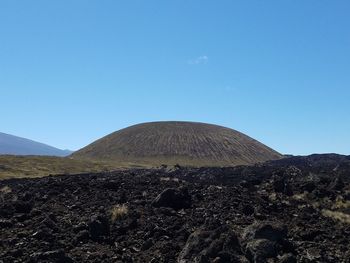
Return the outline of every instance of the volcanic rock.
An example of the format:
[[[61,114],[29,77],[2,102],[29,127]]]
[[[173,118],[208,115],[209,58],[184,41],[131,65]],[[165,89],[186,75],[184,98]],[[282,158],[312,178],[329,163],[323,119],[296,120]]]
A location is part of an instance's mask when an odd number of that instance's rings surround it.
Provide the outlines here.
[[[277,255],[277,250],[276,250],[274,242],[271,241],[266,239],[254,239],[256,240],[249,241],[246,246],[246,253],[247,257],[251,262],[258,263],[265,263],[267,258],[274,257]]]
[[[264,239],[276,242],[280,241],[286,237],[287,233],[287,227],[278,223],[272,222],[256,222],[245,229],[243,235],[243,239],[247,241],[250,241],[254,239]]]
[[[281,256],[278,262],[279,263],[297,263],[296,257],[293,254],[289,253],[287,254],[283,254],[285,255]]]
[[[73,260],[65,255],[65,254],[64,250],[55,250],[51,251],[43,252],[38,252],[31,254],[30,258],[30,262],[44,262],[63,263],[68,263],[73,262]]]
[[[272,263],[319,262],[348,262],[350,255],[349,201],[347,196],[350,191],[350,157],[331,155],[322,156],[316,155],[305,157],[293,157],[251,166],[186,168],[170,169],[128,169],[105,173],[57,176],[28,179],[12,179],[0,181],[0,189],[9,188],[12,193],[2,195],[0,199],[0,262],[118,262],[231,262],[247,263],[257,261]],[[165,206],[156,207],[151,204],[166,189],[172,189],[173,196],[179,197],[173,206],[172,199],[166,199]],[[284,178],[293,189],[293,196],[285,191],[275,191],[274,179]],[[314,182],[312,192],[304,192],[304,186],[309,182]],[[338,177],[343,183],[343,187],[330,187]],[[112,220],[113,211],[117,208],[123,208],[116,217]],[[51,190],[57,194],[48,195]]]
[[[213,260],[216,262],[238,262],[238,257],[242,254],[241,249],[237,234],[236,234],[227,226],[224,225],[215,229],[207,229],[203,227],[199,229],[190,235],[182,251],[181,251],[177,260],[178,263],[201,262],[212,262]]]
[[[90,220],[88,227],[89,227],[89,232],[91,239],[97,241],[103,236],[107,236],[109,233],[109,221],[107,217],[105,215],[101,214],[96,214],[98,215],[93,215]]]
[[[187,189],[185,188],[177,189],[170,188],[166,189],[160,194],[156,197],[152,203],[153,207],[169,207],[177,210],[185,208],[189,208],[191,205],[191,197],[189,194]]]

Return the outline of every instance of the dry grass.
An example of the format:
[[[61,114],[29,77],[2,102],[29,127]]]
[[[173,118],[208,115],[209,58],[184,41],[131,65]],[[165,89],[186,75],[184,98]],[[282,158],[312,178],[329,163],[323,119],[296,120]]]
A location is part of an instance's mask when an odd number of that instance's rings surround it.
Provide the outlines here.
[[[322,210],[322,215],[326,217],[328,217],[339,221],[343,223],[350,224],[350,215],[348,214],[343,213],[338,211],[333,211],[325,209]]]
[[[349,209],[350,207],[350,202],[346,200],[342,199],[344,198],[340,196],[337,196],[337,197],[334,204],[333,203],[332,209]]]
[[[112,207],[111,212],[111,221],[114,222],[124,217],[128,214],[128,207],[124,204],[122,205],[116,205]]]
[[[50,175],[67,174],[89,173],[109,171],[127,168],[137,168],[137,166],[131,163],[113,162],[94,161],[88,160],[76,160],[66,157],[33,156],[22,156],[4,155],[0,155],[0,180],[3,179],[32,177],[41,177]]]
[[[306,200],[307,194],[305,191],[304,193],[296,194],[295,193],[292,197],[292,199],[299,201],[301,201]]]
[[[343,223],[350,224],[350,214],[345,213],[338,210],[345,209],[349,209],[350,207],[350,202],[346,200],[342,199],[344,198],[340,196],[337,197],[335,201],[330,200],[328,197],[323,198],[316,201],[311,202],[313,201],[308,200],[306,191],[305,193],[293,195],[292,197],[294,200],[305,201],[305,202],[310,204],[316,209],[321,212],[322,215],[329,218],[339,221]],[[331,209],[326,209],[323,207],[327,207]]]

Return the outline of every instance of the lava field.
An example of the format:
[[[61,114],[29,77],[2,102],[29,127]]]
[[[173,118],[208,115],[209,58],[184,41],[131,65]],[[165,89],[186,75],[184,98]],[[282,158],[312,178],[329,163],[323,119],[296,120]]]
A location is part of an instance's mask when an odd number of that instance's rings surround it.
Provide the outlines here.
[[[306,157],[292,157],[257,165],[226,168],[187,168],[183,167],[151,169],[132,169],[107,173],[53,176],[33,179],[13,179],[0,181],[0,262],[169,262],[185,263],[190,262],[277,262],[282,263],[305,262],[350,262],[350,157],[337,155],[313,155]]]

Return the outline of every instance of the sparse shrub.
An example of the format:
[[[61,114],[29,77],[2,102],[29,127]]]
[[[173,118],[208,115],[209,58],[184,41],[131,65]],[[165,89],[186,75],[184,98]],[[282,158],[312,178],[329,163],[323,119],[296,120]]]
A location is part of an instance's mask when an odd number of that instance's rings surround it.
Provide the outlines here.
[[[128,214],[128,208],[125,204],[121,205],[118,204],[118,205],[113,206],[111,210],[111,221],[114,222],[119,219],[123,218],[124,217]]]

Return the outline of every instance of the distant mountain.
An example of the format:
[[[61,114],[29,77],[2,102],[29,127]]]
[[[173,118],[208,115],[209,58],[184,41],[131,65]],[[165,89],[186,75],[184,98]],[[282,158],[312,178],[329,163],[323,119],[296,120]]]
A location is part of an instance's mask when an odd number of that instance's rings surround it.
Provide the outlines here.
[[[119,162],[145,163],[149,165],[174,164],[200,166],[215,165],[213,166],[230,166],[246,164],[252,164],[269,160],[281,159],[283,156],[279,153],[257,141],[235,130],[215,125],[202,123],[174,121],[168,122],[156,122],[139,124],[118,131],[98,140],[73,154],[71,158],[80,159],[86,159],[109,160]]]
[[[70,155],[73,151],[58,149],[54,147],[41,143],[27,139],[7,134],[0,132],[0,154],[21,155],[35,155],[56,156],[60,156],[62,157]]]

